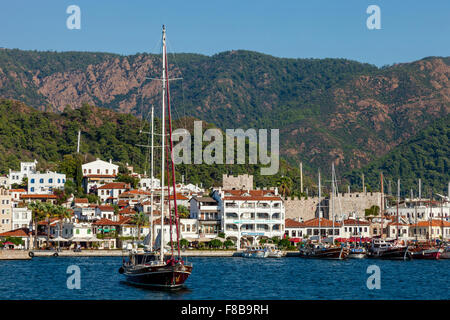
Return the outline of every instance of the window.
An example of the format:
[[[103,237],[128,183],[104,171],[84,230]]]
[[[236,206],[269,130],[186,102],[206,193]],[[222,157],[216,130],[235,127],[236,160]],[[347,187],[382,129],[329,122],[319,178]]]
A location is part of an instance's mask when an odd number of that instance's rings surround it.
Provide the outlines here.
[[[35,179],[34,178],[30,180],[30,183],[33,183],[31,184],[35,183]]]
[[[89,174],[91,173],[91,169],[88,170]]]
[[[29,188],[31,189],[31,192],[34,192],[34,187]]]
[[[53,183],[53,179],[51,177],[49,180],[48,178],[48,183]]]
[[[80,230],[78,229],[76,229],[76,234],[80,234]]]
[[[44,183],[44,179],[42,177],[39,181],[40,183]]]
[[[108,174],[108,169],[105,169],[105,173]]]
[[[61,179],[57,178],[59,179],[57,180],[58,184],[61,183]]]

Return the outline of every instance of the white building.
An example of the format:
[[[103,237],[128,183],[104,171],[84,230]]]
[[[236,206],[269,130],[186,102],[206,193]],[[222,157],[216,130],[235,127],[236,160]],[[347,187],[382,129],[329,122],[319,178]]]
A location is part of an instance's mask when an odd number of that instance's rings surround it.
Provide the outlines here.
[[[442,205],[438,202],[434,201],[431,205],[428,200],[418,201],[420,200],[416,199],[414,201],[401,204],[398,209],[398,215],[404,219],[409,223],[414,223],[417,221],[427,221],[431,219],[441,219],[441,215],[445,221],[450,221],[450,203],[446,202]],[[396,219],[397,215],[397,207],[393,206],[386,209],[386,214]]]
[[[82,206],[77,206],[73,208],[74,214],[75,217],[80,221],[95,221],[95,220],[100,218],[100,216],[97,216],[96,206],[86,206],[88,207]]]
[[[10,168],[8,176],[9,181],[9,185],[11,185],[15,183],[17,184],[21,184],[23,180],[24,177],[28,177],[30,173],[35,173],[36,171],[37,160],[32,161],[34,162],[21,162],[20,165],[20,171],[12,171]]]
[[[107,183],[113,182],[115,178],[118,174],[119,166],[112,163],[112,159],[108,162],[101,160],[97,158],[95,161],[87,163],[82,165],[83,178],[83,184],[86,192],[89,193],[92,188],[98,188]]]
[[[141,178],[138,183],[138,188],[142,190],[148,191],[151,190],[153,184],[153,189],[160,188],[160,179],[154,178]]]
[[[11,195],[9,191],[0,187],[0,233],[6,232],[12,230],[12,212],[13,204]]]
[[[277,193],[277,191],[265,190],[219,190],[214,191],[212,196],[219,204],[222,216],[222,229],[226,237],[230,237],[236,243],[238,250],[241,246],[241,239],[243,243],[256,243],[263,237],[267,238],[278,237],[282,238],[284,234],[285,210],[282,199]]]
[[[222,218],[220,209],[219,205],[217,201],[211,197],[192,197],[190,201],[190,218],[197,220],[197,230],[200,237],[213,238],[217,237],[222,228],[221,227],[221,222]]]
[[[100,198],[102,203],[117,203],[119,198],[119,195],[126,191],[130,189],[130,185],[126,183],[122,182],[114,182],[112,183],[108,183],[102,186],[97,189],[97,194]]]
[[[7,176],[0,176],[0,187],[4,187],[2,188],[8,189],[10,188],[9,179]]]
[[[30,173],[28,176],[28,194],[52,194],[55,189],[59,189],[64,190],[64,185],[66,181],[66,176],[65,174],[48,171],[44,173],[37,172],[39,173]]]
[[[340,237],[344,238],[359,237],[365,238],[366,237],[371,237],[370,228],[370,222],[364,220],[354,219],[348,219],[346,220],[340,221],[342,225],[341,228],[340,233]]]
[[[13,229],[26,228],[30,228],[32,217],[32,212],[26,207],[15,207],[13,208],[12,209],[12,227]]]

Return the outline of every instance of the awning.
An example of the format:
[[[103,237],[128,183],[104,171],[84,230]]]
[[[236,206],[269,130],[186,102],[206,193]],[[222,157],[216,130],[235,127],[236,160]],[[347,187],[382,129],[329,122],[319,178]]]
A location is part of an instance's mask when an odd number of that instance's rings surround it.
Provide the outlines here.
[[[288,240],[291,242],[297,243],[302,241],[302,239],[300,238],[289,238]]]

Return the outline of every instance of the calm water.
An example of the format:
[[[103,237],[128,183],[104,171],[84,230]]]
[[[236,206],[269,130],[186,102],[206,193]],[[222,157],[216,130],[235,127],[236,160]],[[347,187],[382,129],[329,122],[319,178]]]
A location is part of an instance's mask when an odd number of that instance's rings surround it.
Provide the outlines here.
[[[450,275],[450,260],[430,261],[402,261],[358,260],[336,261],[306,260],[299,258],[268,259],[260,260],[241,258],[189,258],[189,262],[194,263],[194,271],[186,283],[187,288],[175,293],[138,288],[126,284],[118,271],[122,261],[120,257],[82,257],[78,258],[60,257],[54,258],[36,257],[28,261],[0,261],[0,299],[228,299],[450,299],[449,287]],[[367,290],[366,282],[369,275],[365,272],[370,264],[377,264],[381,270],[381,290]],[[66,271],[69,265],[79,265],[81,272],[81,290],[67,290],[66,282],[68,275]]]

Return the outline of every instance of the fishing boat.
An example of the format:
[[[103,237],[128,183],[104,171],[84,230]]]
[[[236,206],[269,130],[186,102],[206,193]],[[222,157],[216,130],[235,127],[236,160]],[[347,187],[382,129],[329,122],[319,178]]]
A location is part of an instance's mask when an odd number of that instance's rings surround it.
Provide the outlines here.
[[[179,221],[177,207],[176,196],[173,199],[173,215],[171,209],[170,194],[176,195],[175,168],[173,158],[168,156],[173,152],[172,128],[169,83],[167,55],[166,48],[166,33],[165,28],[163,25],[162,36],[162,79],[160,79],[162,84],[162,114],[161,124],[162,130],[161,134],[162,138],[161,155],[161,185],[164,189],[165,183],[165,179],[167,176],[168,208],[165,208],[164,192],[161,192],[161,226],[159,240],[159,250],[145,252],[131,251],[127,261],[124,260],[118,272],[124,275],[129,283],[142,286],[155,287],[167,289],[176,289],[182,287],[192,272],[192,265],[183,261],[180,250],[180,238],[178,222]],[[166,219],[170,225],[170,240],[171,250],[167,252],[165,248],[166,241],[164,239],[164,225]],[[176,228],[176,239],[178,254],[175,258],[174,251],[174,241],[172,241],[172,230],[173,224]],[[166,130],[166,112],[168,116],[167,122],[168,126],[168,134]],[[164,169],[166,163],[169,170]],[[167,102],[167,111],[165,106]],[[167,218],[165,217],[167,209]]]
[[[352,247],[354,248],[350,248],[349,251],[348,258],[351,259],[362,259],[366,257],[367,255],[367,250],[363,247]]]
[[[445,246],[443,249],[443,250],[440,256],[440,259],[450,259],[450,246]]]
[[[243,253],[242,252],[242,257],[249,258],[267,258],[269,255],[269,251],[264,248],[265,247],[259,246],[247,246]]]
[[[418,247],[410,249],[411,251],[411,255],[412,259],[416,260],[435,260],[439,259],[443,250],[439,248],[427,247],[422,247],[418,246]]]
[[[342,260],[347,258],[349,253],[349,249],[343,246],[339,247],[334,246],[332,247],[328,247],[323,244],[319,244],[317,245],[310,245],[299,249],[300,257],[305,258],[312,258],[332,260]]]
[[[396,260],[404,260],[411,259],[412,254],[411,253],[408,246],[404,246],[400,245],[396,242],[388,241],[381,239],[373,239],[372,244],[369,250],[368,257],[373,258],[385,259]]]
[[[280,258],[283,256],[283,252],[277,248],[274,244],[265,244],[264,247],[265,250],[269,252],[268,257],[271,258]]]

